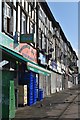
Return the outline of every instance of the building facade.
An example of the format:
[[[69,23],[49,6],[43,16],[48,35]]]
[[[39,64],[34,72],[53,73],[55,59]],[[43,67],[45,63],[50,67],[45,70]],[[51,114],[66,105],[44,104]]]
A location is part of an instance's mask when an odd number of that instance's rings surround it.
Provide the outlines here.
[[[13,86],[14,90],[13,91],[15,95],[13,99],[8,96],[8,99],[12,100],[14,99],[14,103],[17,109],[19,105],[29,105],[36,104],[37,100],[41,100],[48,95],[52,94],[53,93],[58,92],[67,88],[69,88],[78,83],[77,78],[78,71],[77,62],[78,58],[70,43],[67,39],[59,24],[55,19],[53,15],[50,10],[46,1],[40,2],[35,1],[35,2],[27,0],[19,0],[16,2],[15,0],[8,2],[4,0],[0,5],[0,15],[1,13],[0,20],[0,50],[2,53],[2,58],[0,61],[0,67],[3,74],[4,75],[6,70],[7,71],[8,77],[4,78],[4,80],[8,81],[8,79],[12,80],[14,82]],[[3,86],[4,83],[2,82],[2,86]],[[7,112],[6,116],[8,116],[9,117]],[[3,81],[3,75],[2,77],[2,81]],[[3,87],[2,88],[3,91]]]

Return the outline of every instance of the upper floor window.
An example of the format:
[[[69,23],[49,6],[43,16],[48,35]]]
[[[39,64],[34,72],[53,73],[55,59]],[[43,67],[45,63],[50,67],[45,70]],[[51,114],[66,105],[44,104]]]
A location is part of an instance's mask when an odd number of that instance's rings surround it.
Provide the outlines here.
[[[42,34],[41,30],[38,29],[38,38],[39,42],[38,40],[39,46],[41,49],[42,47],[41,48],[42,44]]]
[[[34,28],[34,24],[30,21],[30,30],[29,28],[30,32],[30,33],[34,33],[35,32]]]
[[[22,34],[26,33],[26,17],[24,13],[22,11],[22,20],[21,25],[22,27],[21,32]]]
[[[56,34],[58,38],[59,36],[59,31],[56,31]]]
[[[47,17],[45,17],[45,22],[47,25]]]
[[[30,17],[34,20],[35,19],[35,15],[34,6],[33,8],[31,3],[28,3],[28,12]]]
[[[3,31],[5,31],[5,32],[10,34],[13,35],[13,9],[6,3],[4,3],[4,7],[3,10],[4,8],[3,15],[4,15],[3,20],[3,24],[4,22],[3,27]]]

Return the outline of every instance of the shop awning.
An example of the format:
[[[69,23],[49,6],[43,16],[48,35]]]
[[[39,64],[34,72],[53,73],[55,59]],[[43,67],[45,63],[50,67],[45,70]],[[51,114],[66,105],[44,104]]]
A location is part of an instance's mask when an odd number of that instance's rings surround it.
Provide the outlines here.
[[[29,62],[27,62],[27,66],[28,70],[30,70],[34,72],[38,73],[49,76],[51,73],[50,71],[43,68],[38,65],[33,64]]]
[[[23,61],[24,62],[31,62],[29,60],[25,58],[21,55],[15,51],[12,50],[5,47],[1,45],[0,44],[0,49],[3,51],[1,52],[5,54],[2,54],[2,57],[13,60],[22,61],[21,62]],[[13,58],[14,58],[15,59],[13,59]]]
[[[0,50],[1,48],[2,52],[5,52],[4,58],[5,57],[8,55],[9,58],[8,59],[15,60],[27,63],[27,67],[29,71],[30,70],[34,72],[38,73],[49,76],[51,73],[50,71],[45,69],[41,67],[37,64],[32,62],[29,60],[25,58],[21,55],[15,51],[12,50],[5,47],[1,45],[0,46]],[[13,58],[14,58],[15,59],[13,59]]]

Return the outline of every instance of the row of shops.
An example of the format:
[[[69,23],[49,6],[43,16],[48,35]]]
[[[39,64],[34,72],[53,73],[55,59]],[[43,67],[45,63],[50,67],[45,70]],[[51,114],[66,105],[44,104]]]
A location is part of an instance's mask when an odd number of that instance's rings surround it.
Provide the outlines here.
[[[76,80],[68,75],[63,71],[62,71],[60,67],[57,63],[53,62],[49,65],[48,69],[44,66],[45,67],[40,66],[37,61],[37,50],[30,45],[26,43],[19,43],[14,49],[14,44],[13,40],[2,33],[0,33],[0,39],[3,41],[0,41],[0,51],[2,55],[0,62],[0,71],[2,71],[2,83],[1,81],[2,87],[2,116],[6,118],[13,118],[15,115],[15,107],[16,109],[20,106],[28,105],[30,106],[34,104],[36,104],[37,101],[40,101],[45,97],[53,93],[58,92],[68,87],[68,86],[70,87],[75,83],[76,85],[77,81],[77,78]],[[39,58],[42,64],[44,63],[45,65],[45,57],[41,55]],[[64,71],[64,66],[63,69]]]
[[[37,103],[35,102],[42,100],[45,96],[50,94],[50,85],[47,84],[50,84],[50,80],[51,72],[48,70],[38,65],[37,60],[37,53],[36,49],[35,49],[31,46],[26,43],[24,44],[18,44],[15,50],[14,48],[14,44],[13,39],[12,39],[8,37],[2,33],[0,33],[0,37],[2,41],[1,40],[0,47],[0,51],[2,55],[0,62],[0,70],[2,73],[2,118],[14,118],[15,114],[15,108],[17,109],[18,107],[23,105],[27,105],[31,106],[32,105]]]

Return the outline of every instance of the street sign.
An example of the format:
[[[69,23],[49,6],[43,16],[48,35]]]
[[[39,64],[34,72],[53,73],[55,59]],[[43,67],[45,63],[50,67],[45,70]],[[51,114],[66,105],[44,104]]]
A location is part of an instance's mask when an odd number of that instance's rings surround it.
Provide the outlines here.
[[[21,34],[20,37],[20,43],[33,43],[34,39],[33,41],[34,37],[34,34]]]

